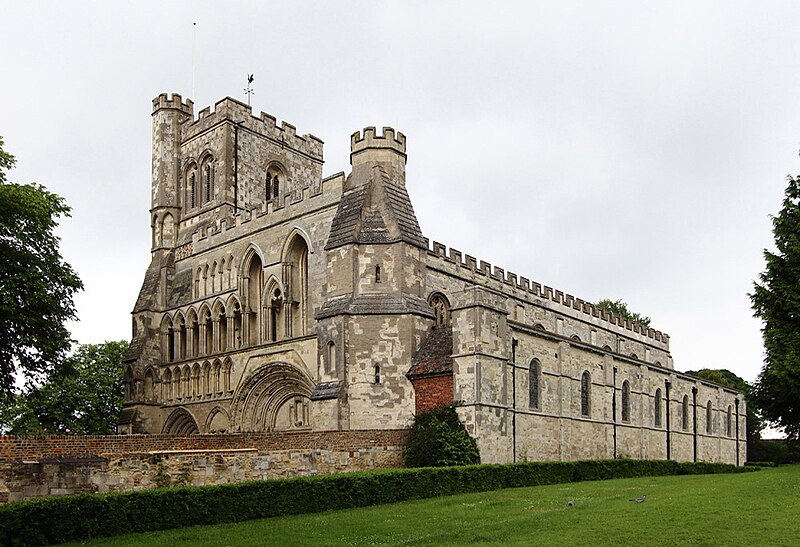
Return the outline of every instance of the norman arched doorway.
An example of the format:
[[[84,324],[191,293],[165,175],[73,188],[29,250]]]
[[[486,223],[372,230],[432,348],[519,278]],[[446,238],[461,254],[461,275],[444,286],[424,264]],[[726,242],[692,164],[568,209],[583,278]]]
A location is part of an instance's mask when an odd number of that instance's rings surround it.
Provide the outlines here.
[[[310,428],[309,415],[310,398],[313,391],[313,383],[308,375],[291,364],[280,362],[264,365],[255,371],[239,388],[234,396],[232,411],[235,428],[241,431],[269,431]]]
[[[197,423],[190,413],[185,408],[179,408],[174,410],[167,419],[162,430],[163,434],[181,435],[198,434],[199,430]]]

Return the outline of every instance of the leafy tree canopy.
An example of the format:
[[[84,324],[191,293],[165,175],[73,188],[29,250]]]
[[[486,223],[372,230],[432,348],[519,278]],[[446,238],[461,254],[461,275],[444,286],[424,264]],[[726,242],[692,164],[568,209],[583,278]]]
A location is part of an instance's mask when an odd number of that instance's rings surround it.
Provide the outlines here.
[[[16,163],[14,157],[3,150],[3,141],[0,137],[0,326],[0,396],[8,397],[12,393],[16,373],[23,373],[30,385],[41,380],[59,367],[71,345],[70,334],[63,324],[68,320],[77,318],[72,296],[84,286],[74,271],[62,258],[59,249],[59,238],[54,235],[58,217],[69,216],[70,209],[62,198],[38,184],[21,185],[7,182],[6,172]]]
[[[651,322],[651,318],[629,310],[627,304],[621,299],[614,301],[607,299],[603,299],[596,303],[595,306],[640,324],[645,327],[649,327]]]
[[[762,320],[762,333],[765,350],[765,360],[754,389],[754,396],[765,418],[785,430],[789,439],[800,440],[800,179],[789,176],[782,207],[777,216],[772,216],[773,232],[776,252],[764,251],[766,268],[754,285],[754,292],[750,295],[754,316]]]
[[[87,434],[111,434],[115,432],[123,400],[122,380],[123,374],[122,361],[129,345],[126,341],[79,345],[75,352],[67,358],[63,367],[49,377],[41,386],[29,388],[25,393],[14,395],[9,403],[0,410],[0,427],[12,434],[47,434],[64,433]]]

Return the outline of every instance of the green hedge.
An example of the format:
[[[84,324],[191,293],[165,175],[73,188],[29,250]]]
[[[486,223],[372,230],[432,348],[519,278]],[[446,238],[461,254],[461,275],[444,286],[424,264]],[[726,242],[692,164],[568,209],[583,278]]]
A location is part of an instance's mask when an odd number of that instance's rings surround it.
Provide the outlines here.
[[[197,525],[233,522],[262,518],[365,506],[455,494],[580,481],[647,476],[738,472],[755,469],[708,463],[680,463],[672,461],[597,460],[573,462],[541,462],[494,465],[386,470],[198,487],[173,488],[109,494],[85,494],[0,504],[0,545],[43,545],[102,536],[109,536]]]

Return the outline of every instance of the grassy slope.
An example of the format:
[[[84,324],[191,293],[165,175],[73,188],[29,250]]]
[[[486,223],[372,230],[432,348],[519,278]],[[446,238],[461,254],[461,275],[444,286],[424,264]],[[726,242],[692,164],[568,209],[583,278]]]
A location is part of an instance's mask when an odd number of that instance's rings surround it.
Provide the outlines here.
[[[140,545],[173,547],[178,545],[429,545],[483,543],[502,545],[606,545],[610,544],[687,545],[797,545],[800,540],[800,466],[796,465],[743,474],[636,478],[513,489],[309,515],[260,520],[227,525],[196,527],[97,540],[84,545]],[[648,495],[646,503],[638,504],[627,501],[644,493]],[[574,499],[574,507],[567,507],[567,499]]]

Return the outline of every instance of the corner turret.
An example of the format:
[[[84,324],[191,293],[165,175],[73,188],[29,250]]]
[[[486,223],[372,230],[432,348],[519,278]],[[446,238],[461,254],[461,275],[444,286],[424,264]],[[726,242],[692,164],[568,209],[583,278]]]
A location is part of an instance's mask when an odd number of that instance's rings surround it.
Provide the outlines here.
[[[153,99],[152,176],[152,201],[151,211],[152,233],[152,251],[164,248],[172,248],[177,240],[177,229],[180,219],[181,206],[180,179],[181,156],[180,152],[181,136],[181,126],[186,122],[193,119],[193,103],[189,98],[184,102],[179,94],[168,95],[164,93]]]
[[[406,147],[406,138],[404,134],[389,127],[383,127],[383,135],[377,135],[375,126],[364,127],[363,132],[357,131],[351,135],[351,147],[350,162],[355,173],[360,167],[380,164],[387,167],[392,179],[404,185],[405,181]]]

